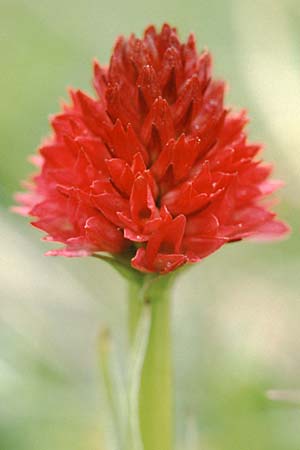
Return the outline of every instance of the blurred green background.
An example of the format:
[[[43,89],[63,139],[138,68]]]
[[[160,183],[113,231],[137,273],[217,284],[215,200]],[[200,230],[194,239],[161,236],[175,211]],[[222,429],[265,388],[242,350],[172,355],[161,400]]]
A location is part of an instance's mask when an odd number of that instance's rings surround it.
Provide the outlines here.
[[[126,365],[126,285],[114,271],[98,260],[82,259],[45,258],[43,254],[50,246],[40,241],[41,234],[27,225],[27,221],[10,213],[8,209],[18,185],[32,170],[26,160],[49,130],[46,117],[59,109],[59,98],[66,97],[66,87],[73,86],[90,90],[91,62],[95,56],[103,63],[107,63],[113,42],[118,34],[140,33],[147,24],[168,21],[179,28],[182,38],[191,30],[196,33],[199,48],[208,47],[214,55],[216,75],[227,80],[230,87],[228,102],[238,107],[247,107],[251,118],[249,130],[252,139],[262,141],[266,144],[265,158],[276,163],[276,175],[288,183],[279,194],[281,201],[276,211],[295,229],[290,240],[271,244],[238,243],[228,246],[189,270],[178,280],[174,294],[173,313],[174,361],[175,362],[177,450],[300,450],[300,281],[300,202],[299,198],[300,182],[300,7],[299,0],[209,0],[88,1],[54,0],[0,0],[0,52],[1,56],[0,149],[0,231],[1,235],[0,278],[0,450],[112,450],[104,444],[104,432],[107,427],[103,390],[99,380],[96,352],[97,335],[101,326],[110,326],[114,337],[119,376],[124,373]],[[270,390],[293,390],[290,401],[274,401],[265,394]]]

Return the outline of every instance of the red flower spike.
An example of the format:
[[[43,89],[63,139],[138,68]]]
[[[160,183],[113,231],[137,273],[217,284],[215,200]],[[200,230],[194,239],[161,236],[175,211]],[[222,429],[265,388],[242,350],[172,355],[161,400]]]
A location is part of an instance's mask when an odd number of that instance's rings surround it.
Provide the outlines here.
[[[71,105],[62,105],[62,112],[51,119],[53,134],[42,146],[32,161],[40,171],[26,186],[27,192],[16,196],[19,206],[14,209],[22,214],[35,216],[34,226],[46,232],[45,240],[62,242],[65,247],[47,253],[53,255],[84,256],[103,251],[113,254],[135,254],[131,262],[134,268],[143,272],[167,273],[185,264],[201,260],[227,243],[245,239],[274,239],[284,236],[289,228],[268,209],[272,201],[265,202],[265,197],[282,185],[281,181],[269,179],[272,167],[255,158],[261,149],[261,145],[248,143],[244,128],[248,120],[245,111],[235,113],[224,107],[225,83],[212,79],[212,62],[210,53],[205,51],[198,55],[194,36],[190,35],[186,43],[181,43],[176,30],[165,24],[159,32],[152,26],[146,29],[142,40],[133,35],[128,38],[120,37],[117,41],[108,67],[101,67],[98,61],[94,63],[94,85],[96,93],[95,99],[80,91],[70,91]]]

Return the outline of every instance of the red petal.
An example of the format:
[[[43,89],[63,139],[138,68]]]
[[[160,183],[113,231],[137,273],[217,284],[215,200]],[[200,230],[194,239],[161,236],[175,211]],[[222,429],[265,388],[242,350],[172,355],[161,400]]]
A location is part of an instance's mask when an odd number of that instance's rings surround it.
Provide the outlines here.
[[[151,188],[146,177],[143,175],[139,175],[135,180],[133,186],[130,198],[130,211],[133,221],[142,226],[146,221],[154,218],[158,215],[158,211],[156,207]]]
[[[150,238],[147,245],[146,250],[146,255],[147,263],[150,268],[153,264],[157,254],[159,253],[170,254],[180,253],[181,244],[184,233],[185,228],[186,220],[185,216],[180,215],[168,223],[157,230]]]
[[[94,195],[92,199],[95,207],[99,209],[103,214],[106,218],[118,226],[123,226],[118,216],[118,212],[122,212],[128,215],[129,211],[128,203],[125,199],[120,196],[116,194],[106,193],[102,193],[104,194]]]
[[[121,159],[116,158],[114,159],[110,159],[106,161],[107,166],[111,177],[114,184],[118,189],[120,191],[128,197],[130,196],[131,191],[133,184],[134,179],[133,174],[129,166],[125,161]]]
[[[147,260],[144,248],[139,248],[135,256],[131,261],[131,263],[134,268],[143,272],[157,272],[163,274],[165,274],[174,270],[185,264],[187,261],[187,257],[184,255],[176,254],[170,255],[162,254],[158,254],[152,266],[147,265]]]
[[[183,239],[182,247],[183,247],[185,253],[191,261],[195,261],[195,258],[203,259],[209,255],[217,250],[227,242],[227,240],[223,238],[207,238],[194,236],[190,236]]]

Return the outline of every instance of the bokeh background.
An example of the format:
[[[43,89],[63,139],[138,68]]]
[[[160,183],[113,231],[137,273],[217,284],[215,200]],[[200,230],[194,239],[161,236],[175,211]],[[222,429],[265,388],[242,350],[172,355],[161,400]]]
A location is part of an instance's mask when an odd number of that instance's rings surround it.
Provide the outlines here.
[[[117,34],[141,33],[146,24],[168,21],[178,27],[183,38],[191,30],[196,33],[199,48],[208,47],[214,55],[216,75],[227,80],[229,85],[228,102],[238,107],[247,107],[251,118],[249,132],[252,139],[262,141],[266,144],[265,158],[276,163],[275,175],[286,180],[286,186],[279,194],[278,213],[292,225],[294,232],[288,241],[271,244],[238,243],[224,248],[183,274],[176,284],[173,306],[174,363],[176,375],[176,435],[177,450],[300,450],[300,444],[300,197],[300,7],[299,0],[163,0],[132,1],[104,0],[0,0],[0,90],[1,94],[0,109],[0,236],[0,450],[112,450],[105,445],[104,433],[107,428],[103,387],[100,383],[96,349],[97,335],[101,327],[108,326],[113,334],[117,374],[122,378],[126,367],[126,286],[117,273],[100,261],[91,259],[71,260],[42,256],[50,246],[40,241],[41,234],[29,226],[26,220],[11,214],[8,209],[18,185],[32,170],[26,159],[49,131],[47,116],[57,111],[69,85],[90,90],[91,62],[94,57],[106,63]]]

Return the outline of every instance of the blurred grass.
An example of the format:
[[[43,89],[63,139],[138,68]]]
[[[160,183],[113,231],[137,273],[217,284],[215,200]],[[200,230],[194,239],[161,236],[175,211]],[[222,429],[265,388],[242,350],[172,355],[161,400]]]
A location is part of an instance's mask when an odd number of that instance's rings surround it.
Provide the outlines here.
[[[0,259],[0,450],[104,450],[103,433],[106,426],[102,390],[99,385],[96,355],[96,338],[100,326],[108,324],[116,338],[120,372],[124,373],[126,346],[126,308],[124,283],[112,270],[99,261],[43,258],[47,244],[39,242],[40,233],[30,228],[25,220],[11,215],[7,209],[20,180],[32,171],[26,159],[48,132],[47,116],[59,109],[58,100],[66,95],[66,87],[70,85],[90,90],[91,62],[95,56],[102,62],[107,62],[115,37],[119,34],[140,33],[149,22],[159,24],[166,20],[177,26],[184,37],[192,29],[196,34],[199,47],[207,46],[214,54],[216,76],[226,79],[230,87],[228,102],[249,110],[251,137],[266,144],[265,158],[276,163],[276,175],[286,180],[287,186],[281,191],[278,212],[294,226],[294,233],[289,241],[267,245],[245,243],[228,246],[184,274],[176,286],[173,314],[174,362],[176,373],[176,413],[178,450],[300,450],[300,411],[297,405],[270,401],[265,395],[267,389],[300,389],[300,341],[299,337],[300,207],[298,191],[300,187],[299,129],[300,107],[300,64],[299,49],[300,9],[298,0],[262,0],[258,2],[233,0],[142,2],[135,1],[76,1],[0,0],[1,101],[0,106],[1,163],[0,168],[0,229],[2,240]]]

